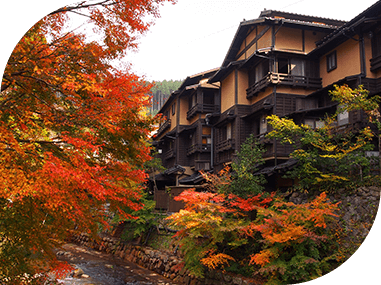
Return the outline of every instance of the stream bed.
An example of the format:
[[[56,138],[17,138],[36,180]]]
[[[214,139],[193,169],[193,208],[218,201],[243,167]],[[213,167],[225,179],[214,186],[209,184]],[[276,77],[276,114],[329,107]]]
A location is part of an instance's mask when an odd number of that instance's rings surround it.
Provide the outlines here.
[[[175,285],[172,280],[163,277],[154,272],[127,261],[122,260],[114,256],[114,255],[101,252],[82,246],[71,244],[66,244],[56,253],[59,260],[66,261],[76,269],[73,271],[64,278],[58,280],[59,283],[65,285]]]

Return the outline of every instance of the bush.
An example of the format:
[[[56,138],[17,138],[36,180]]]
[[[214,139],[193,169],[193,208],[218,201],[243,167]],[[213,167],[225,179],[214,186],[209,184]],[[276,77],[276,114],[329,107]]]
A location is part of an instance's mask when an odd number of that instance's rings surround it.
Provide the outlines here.
[[[174,199],[185,202],[185,209],[168,217],[172,226],[179,230],[174,237],[185,256],[185,267],[191,271],[194,275],[202,277],[205,269],[222,269],[231,267],[230,271],[234,271],[238,264],[246,263],[245,273],[254,272],[268,278],[270,283],[285,284],[307,281],[322,275],[330,271],[336,262],[335,255],[336,243],[330,235],[326,225],[328,217],[333,216],[337,206],[328,202],[324,193],[311,202],[306,204],[296,205],[290,202],[285,202],[283,198],[261,194],[244,199],[232,194],[202,193],[191,190],[184,192]],[[253,218],[252,212],[256,213]]]
[[[148,194],[144,194],[140,200],[141,205],[142,203],[142,208],[139,210],[133,211],[135,210],[126,209],[125,211],[130,214],[132,218],[127,220],[117,215],[112,219],[114,224],[126,223],[127,225],[122,233],[121,238],[124,240],[130,240],[135,239],[140,237],[143,241],[148,234],[151,228],[157,226],[159,218],[158,214],[156,214],[154,210],[156,202],[148,198]]]

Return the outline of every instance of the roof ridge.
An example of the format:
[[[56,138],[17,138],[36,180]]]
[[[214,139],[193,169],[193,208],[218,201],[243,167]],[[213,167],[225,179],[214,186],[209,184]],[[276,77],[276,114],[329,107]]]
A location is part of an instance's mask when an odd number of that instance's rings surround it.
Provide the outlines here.
[[[285,19],[279,19],[284,21],[284,22],[293,23],[297,23],[307,25],[311,25],[324,27],[328,27],[333,29],[337,29],[343,26],[344,25],[334,25],[326,23],[314,21],[307,21],[295,19],[291,19],[283,18]],[[279,20],[278,18],[271,18],[267,17],[264,19]]]
[[[307,15],[277,10],[272,10],[274,9],[267,10],[265,9],[260,13],[259,18],[267,17],[276,18],[274,17],[282,18],[282,16],[286,19],[293,20],[297,20],[307,22],[319,22],[315,20],[319,20],[323,22],[322,23],[334,26],[339,26],[343,25],[348,22],[347,21],[336,19],[328,18],[324,17]],[[291,16],[291,18],[286,18],[287,16]]]

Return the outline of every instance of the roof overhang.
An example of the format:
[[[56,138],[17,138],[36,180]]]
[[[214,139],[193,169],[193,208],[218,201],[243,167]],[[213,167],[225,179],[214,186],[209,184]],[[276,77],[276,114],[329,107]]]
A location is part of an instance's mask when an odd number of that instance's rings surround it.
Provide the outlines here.
[[[373,5],[348,22],[325,37],[317,43],[317,48],[311,51],[309,55],[314,56],[321,56],[323,55],[337,46],[358,34],[364,32],[369,29],[375,24],[381,21],[381,1],[378,1]],[[361,29],[358,29],[360,25],[361,25]]]
[[[179,183],[184,184],[197,184],[205,180],[204,176],[201,173],[197,172],[187,177],[183,178],[179,180]]]
[[[201,80],[206,79],[208,79],[215,74],[218,70],[218,68],[215,68],[210,70],[193,75],[186,78],[181,85],[177,90],[171,93],[171,94],[159,111],[159,113],[164,113],[165,110],[169,107],[176,97],[180,96],[185,91],[190,89],[186,87],[199,85]],[[218,89],[220,87],[210,84],[209,83],[208,88],[214,88]],[[201,84],[201,88],[203,84],[207,84],[206,80],[205,82]]]
[[[297,165],[298,161],[296,159],[292,159],[292,158],[285,162],[277,165],[276,166],[266,167],[254,173],[254,175],[265,175],[270,176],[276,173],[283,173],[293,168]]]
[[[245,60],[240,60],[242,61],[237,61],[231,62],[225,67],[221,67],[216,73],[216,74],[209,79],[208,83],[213,84],[222,80],[225,76],[229,74],[234,70],[239,67],[247,61]]]

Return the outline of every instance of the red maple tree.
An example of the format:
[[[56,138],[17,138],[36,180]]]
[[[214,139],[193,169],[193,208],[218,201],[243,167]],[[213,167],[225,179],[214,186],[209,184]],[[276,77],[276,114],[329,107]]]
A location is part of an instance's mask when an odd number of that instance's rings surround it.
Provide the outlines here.
[[[145,115],[144,110],[150,104],[148,94],[152,86],[143,79],[131,73],[128,67],[121,69],[114,68],[112,62],[124,56],[127,49],[137,48],[136,36],[146,32],[152,23],[144,20],[149,16],[157,17],[160,5],[173,0],[100,0],[82,2],[56,10],[33,26],[18,43],[8,61],[1,84],[0,105],[0,221],[0,281],[17,284],[26,272],[32,274],[48,270],[55,266],[52,248],[52,238],[59,241],[66,237],[67,229],[76,226],[79,230],[95,233],[100,222],[106,225],[105,216],[114,211],[127,218],[132,218],[121,209],[126,206],[136,210],[142,206],[139,202],[141,183],[145,181],[146,175],[142,169],[143,163],[150,159],[147,139],[155,119]],[[89,41],[84,34],[68,32],[65,28],[70,12],[85,16],[92,24],[99,36],[97,41]]]

